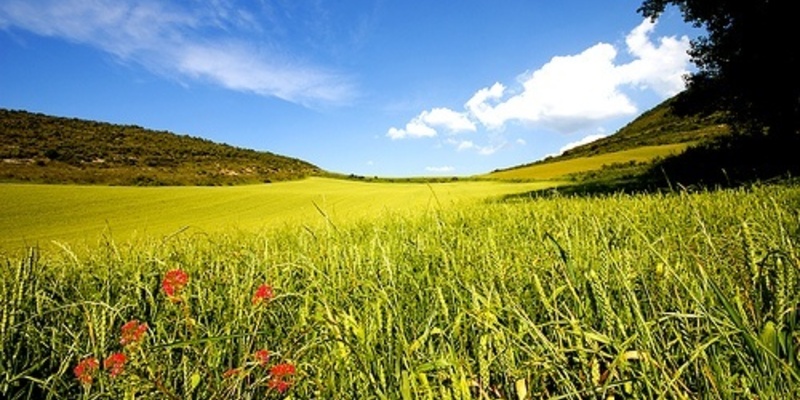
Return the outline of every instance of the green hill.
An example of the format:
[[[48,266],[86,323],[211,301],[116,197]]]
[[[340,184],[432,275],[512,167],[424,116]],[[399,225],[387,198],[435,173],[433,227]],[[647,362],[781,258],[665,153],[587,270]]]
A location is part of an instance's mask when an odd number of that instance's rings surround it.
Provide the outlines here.
[[[57,117],[23,111],[0,109],[0,180],[8,182],[65,183],[128,185],[223,185],[247,183],[257,183],[300,178],[322,172],[319,168],[307,162],[270,153],[239,148],[199,138],[178,135],[164,131],[155,131],[132,125],[121,125],[70,118]]]
[[[585,145],[568,150],[558,157],[561,160],[590,156],[627,150],[640,147],[668,145],[680,143],[687,144],[693,144],[720,136],[729,132],[728,128],[722,121],[722,113],[707,115],[698,114],[686,116],[677,115],[672,108],[678,97],[676,96],[665,101],[639,116],[614,134]]]
[[[691,146],[707,142],[729,133],[729,129],[722,121],[723,117],[721,113],[706,115],[698,114],[686,116],[678,115],[673,111],[673,105],[678,99],[679,95],[661,103],[638,117],[614,134],[598,140],[569,150],[559,155],[532,163],[501,170],[496,170],[485,176],[494,179],[515,180],[570,179],[578,181],[617,178],[639,174],[659,160],[681,153]]]

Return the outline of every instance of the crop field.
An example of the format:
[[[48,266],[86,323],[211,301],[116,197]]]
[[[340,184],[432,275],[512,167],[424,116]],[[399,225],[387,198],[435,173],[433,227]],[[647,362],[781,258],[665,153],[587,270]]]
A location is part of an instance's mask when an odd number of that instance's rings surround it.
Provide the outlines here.
[[[625,150],[588,157],[584,157],[528,166],[490,173],[487,176],[493,179],[508,180],[544,180],[563,179],[566,175],[597,170],[616,163],[641,162],[648,162],[658,157],[665,157],[678,154],[685,150],[692,143],[677,143],[672,144],[638,147],[634,149]]]
[[[493,182],[464,182],[424,184],[414,183],[380,184],[321,178],[310,178],[305,180],[261,185],[225,187],[119,187],[97,186],[0,184],[0,251],[30,246],[50,246],[52,241],[68,244],[94,244],[109,237],[123,242],[135,237],[166,236],[186,227],[195,232],[207,233],[230,229],[255,230],[288,224],[314,225],[328,218],[337,221],[374,218],[388,212],[410,212],[435,206],[444,206],[549,187],[557,183],[547,182],[521,185]]]
[[[4,185],[3,196],[21,212],[43,232],[52,204],[70,204],[79,231],[64,228],[57,234],[82,236],[95,225],[82,221],[96,213],[106,218],[127,209],[125,201],[158,210],[128,212],[148,220],[148,233],[175,230],[157,220],[198,225],[201,229],[120,240],[116,234],[79,253],[66,246],[5,256],[0,274],[0,398],[252,399],[259,398],[332,399],[739,398],[755,399],[800,398],[800,294],[799,288],[800,187],[779,185],[707,192],[546,198],[479,201],[489,194],[513,193],[512,188],[482,182],[430,187],[313,180],[314,191],[301,182],[286,184],[273,204],[245,209],[245,204],[267,203],[269,187],[204,188],[168,189],[28,187],[31,193]],[[241,224],[209,229],[223,219],[211,214],[242,206],[228,219]],[[270,206],[298,218],[271,222]],[[380,214],[378,218],[349,217],[351,210]],[[24,230],[4,231],[6,245]],[[260,221],[243,230],[241,221],[257,217]],[[292,205],[312,200],[330,217],[325,219],[313,204]],[[333,188],[323,198],[318,194],[326,184]],[[314,212],[319,223],[305,223]],[[115,229],[123,218],[108,222]]]

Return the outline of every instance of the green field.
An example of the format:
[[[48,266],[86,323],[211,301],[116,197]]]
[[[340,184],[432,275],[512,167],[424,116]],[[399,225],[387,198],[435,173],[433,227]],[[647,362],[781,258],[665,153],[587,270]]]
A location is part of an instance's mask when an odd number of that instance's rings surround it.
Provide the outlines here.
[[[680,153],[693,143],[676,143],[674,144],[637,147],[637,148],[598,155],[537,164],[490,173],[486,176],[491,179],[508,180],[542,180],[565,179],[567,175],[603,169],[604,166],[633,162],[640,163],[649,162],[658,157],[666,157]]]
[[[231,229],[254,230],[291,224],[314,225],[325,221],[324,213],[334,222],[346,220],[378,217],[388,212],[406,212],[479,200],[512,193],[519,193],[547,187],[555,183],[536,183],[521,185],[492,182],[464,182],[424,184],[414,183],[368,183],[322,178],[310,178],[305,180],[259,185],[224,187],[126,187],[51,185],[0,184],[0,245],[0,249],[8,250],[29,245],[49,246],[52,241],[94,245],[102,237],[125,241],[134,237],[165,236],[187,227],[194,232],[207,233]]]
[[[5,244],[12,244],[23,231],[17,224],[33,224],[30,235],[46,241],[48,221],[58,219],[61,240],[75,240],[94,235],[108,220],[115,240],[97,242],[80,253],[57,247],[6,257],[0,275],[0,398],[254,399],[259,398],[338,399],[729,398],[767,399],[800,398],[800,270],[800,186],[767,186],[710,192],[549,198],[479,201],[487,196],[532,188],[479,182],[440,185],[372,184],[319,179],[277,185],[225,188],[134,188],[3,186],[3,202],[16,208],[3,214]],[[117,239],[117,232],[141,230],[151,233],[130,241]],[[185,223],[197,228],[163,238]],[[122,326],[145,324],[133,337]],[[331,216],[328,224],[314,203]]]

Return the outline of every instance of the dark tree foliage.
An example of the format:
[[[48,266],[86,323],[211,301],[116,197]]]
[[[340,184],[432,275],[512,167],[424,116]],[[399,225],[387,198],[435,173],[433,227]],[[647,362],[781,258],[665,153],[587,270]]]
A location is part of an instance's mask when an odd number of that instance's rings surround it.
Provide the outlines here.
[[[706,29],[707,35],[693,41],[690,54],[699,71],[688,78],[688,94],[679,109],[693,111],[703,109],[710,111],[727,110],[732,124],[740,132],[767,133],[773,136],[798,134],[800,125],[800,66],[795,26],[797,15],[793,0],[645,0],[638,11],[646,17],[657,19],[668,5],[675,5],[681,10],[685,21]]]

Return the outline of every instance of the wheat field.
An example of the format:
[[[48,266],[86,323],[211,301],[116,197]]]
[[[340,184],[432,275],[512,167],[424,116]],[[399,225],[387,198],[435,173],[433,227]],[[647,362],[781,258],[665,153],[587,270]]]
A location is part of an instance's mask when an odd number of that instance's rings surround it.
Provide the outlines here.
[[[2,274],[0,329],[0,398],[39,398],[354,399],[713,398],[800,398],[798,255],[800,188],[789,186],[759,186],[745,189],[595,197],[500,198],[448,205],[448,198],[437,191],[438,203],[425,194],[415,210],[384,210],[378,218],[322,218],[322,224],[287,223],[270,229],[189,231],[120,240],[110,237],[79,253],[64,245],[5,256]]]

